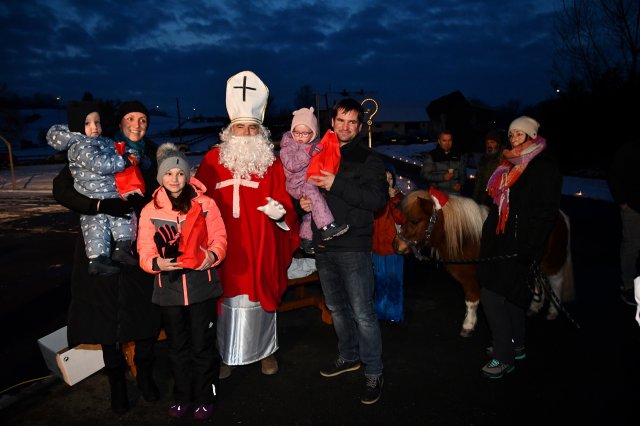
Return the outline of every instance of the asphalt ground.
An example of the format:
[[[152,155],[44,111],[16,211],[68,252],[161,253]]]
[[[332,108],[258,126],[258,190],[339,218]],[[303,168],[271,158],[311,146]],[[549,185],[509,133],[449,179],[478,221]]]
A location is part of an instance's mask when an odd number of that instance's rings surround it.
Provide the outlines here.
[[[448,425],[601,424],[613,425],[638,424],[634,418],[640,399],[640,329],[633,319],[635,308],[621,303],[618,292],[618,267],[619,221],[615,207],[609,203],[564,196],[562,206],[572,221],[572,247],[577,298],[565,306],[582,328],[577,329],[563,317],[551,322],[540,316],[528,319],[527,357],[517,364],[514,372],[497,381],[481,378],[480,369],[487,360],[484,350],[491,338],[481,309],[476,333],[467,339],[458,336],[464,315],[463,290],[442,270],[407,257],[405,267],[405,321],[399,324],[382,323],[385,384],[381,400],[370,407],[358,402],[364,379],[362,370],[331,378],[320,377],[319,368],[336,355],[337,342],[332,327],[321,322],[319,310],[311,306],[278,315],[280,348],[277,354],[281,371],[273,376],[262,376],[259,364],[238,368],[220,385],[218,402],[210,423],[225,425],[349,425],[372,424]],[[68,278],[77,218],[72,213],[52,212],[0,223],[1,317],[3,340],[1,378],[2,388],[49,375],[37,345],[37,339],[63,326],[69,299]],[[166,354],[166,342],[157,343],[155,374],[163,399],[152,404],[142,401],[132,380],[128,381],[132,410],[120,417],[110,411],[107,377],[101,371],[71,387],[56,377],[25,383],[0,395],[0,424],[15,425],[106,424],[188,424],[190,419],[171,420],[166,413],[171,401],[171,380]]]

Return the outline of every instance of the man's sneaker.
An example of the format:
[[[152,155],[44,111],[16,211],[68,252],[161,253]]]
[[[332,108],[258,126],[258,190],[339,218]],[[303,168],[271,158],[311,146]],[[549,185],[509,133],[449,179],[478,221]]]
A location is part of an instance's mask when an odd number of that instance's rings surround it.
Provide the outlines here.
[[[625,303],[631,306],[636,306],[636,303],[635,298],[634,289],[623,289],[620,294],[621,300]]]
[[[526,346],[522,345],[514,348],[515,354],[515,360],[522,360],[526,358],[526,352],[525,347]],[[486,353],[491,359],[493,356],[494,352],[494,348],[491,346],[486,348]]]
[[[514,366],[509,364],[503,363],[495,359],[491,359],[481,370],[483,376],[487,378],[494,379],[498,379],[503,377],[505,373],[510,373],[514,370]]]
[[[105,256],[97,256],[99,257],[89,259],[88,266],[88,273],[91,275],[114,275],[120,272],[120,268],[111,264],[111,259]]]
[[[194,410],[193,414],[193,418],[197,420],[206,420],[210,418],[212,416],[213,412],[213,404],[203,404],[205,405],[200,405]]]
[[[169,408],[168,413],[170,417],[177,418],[181,418],[190,413],[191,412],[189,404],[181,403],[176,403]]]
[[[323,241],[327,241],[337,236],[339,236],[347,232],[349,228],[349,224],[337,225],[334,221],[328,225],[320,229],[321,237]]]
[[[355,371],[359,369],[361,365],[359,360],[353,361],[346,361],[340,357],[339,357],[329,365],[325,367],[320,369],[320,374],[325,377],[334,377],[347,372],[351,371]]]
[[[365,389],[362,397],[361,398],[361,403],[368,405],[376,403],[380,398],[384,381],[382,376],[365,376]]]

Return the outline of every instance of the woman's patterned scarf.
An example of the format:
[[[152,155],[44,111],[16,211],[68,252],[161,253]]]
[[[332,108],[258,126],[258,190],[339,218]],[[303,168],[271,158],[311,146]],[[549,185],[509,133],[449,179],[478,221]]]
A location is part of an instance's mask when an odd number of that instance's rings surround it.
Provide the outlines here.
[[[510,150],[505,149],[503,152],[503,160],[493,173],[488,182],[486,190],[493,201],[498,207],[498,223],[496,229],[496,234],[504,232],[509,213],[509,196],[510,188],[522,174],[531,160],[546,148],[546,140],[540,137],[536,137],[535,139],[527,141],[520,145]]]
[[[124,135],[122,131],[119,130],[115,132],[114,138],[116,142],[124,142],[126,147],[125,149],[126,153],[134,156],[139,162],[140,168],[145,170],[148,169],[151,164],[151,160],[146,157],[146,143],[144,138],[136,142],[132,141]]]

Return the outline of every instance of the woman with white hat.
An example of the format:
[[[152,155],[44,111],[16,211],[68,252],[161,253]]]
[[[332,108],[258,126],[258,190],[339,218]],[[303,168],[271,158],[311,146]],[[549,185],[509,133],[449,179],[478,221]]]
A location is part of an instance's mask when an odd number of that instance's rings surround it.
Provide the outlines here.
[[[493,201],[482,231],[480,258],[498,257],[513,254],[518,256],[505,259],[480,263],[476,272],[481,288],[481,302],[492,333],[492,345],[487,351],[492,358],[482,369],[482,376],[496,380],[515,369],[515,360],[525,359],[525,313],[533,295],[527,285],[532,264],[541,260],[545,242],[559,213],[562,179],[555,161],[549,152],[546,141],[538,135],[539,123],[530,117],[523,116],[514,120],[509,127],[509,140],[512,148],[503,150],[503,160],[489,179],[486,190]]]

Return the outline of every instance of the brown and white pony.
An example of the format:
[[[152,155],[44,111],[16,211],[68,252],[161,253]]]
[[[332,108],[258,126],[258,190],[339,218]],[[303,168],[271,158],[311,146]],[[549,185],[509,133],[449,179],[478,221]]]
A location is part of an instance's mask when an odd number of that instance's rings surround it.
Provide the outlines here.
[[[477,263],[446,263],[451,260],[475,260],[479,258],[480,240],[483,223],[487,216],[489,210],[469,198],[452,195],[441,209],[438,200],[425,190],[420,190],[407,194],[400,207],[407,218],[393,244],[397,254],[407,254],[413,250],[419,251],[427,245],[438,260],[443,262],[450,275],[462,285],[465,297],[466,311],[460,336],[469,337],[475,329],[477,321],[477,309],[479,304],[480,288],[476,278]],[[573,289],[572,267],[569,246],[569,224],[567,216],[561,213],[547,242],[541,265],[542,272],[546,274],[555,293],[566,300],[570,294],[560,292],[564,285]],[[547,319],[556,319],[558,312],[554,304],[550,303]],[[538,312],[544,303],[543,299],[530,307],[530,312]]]

